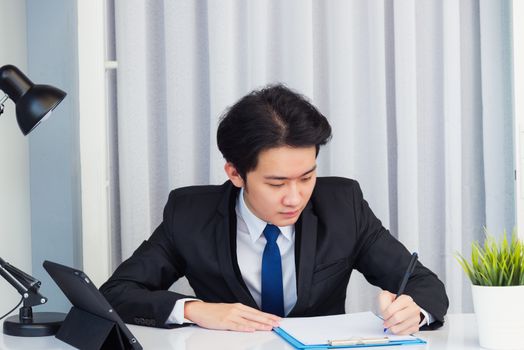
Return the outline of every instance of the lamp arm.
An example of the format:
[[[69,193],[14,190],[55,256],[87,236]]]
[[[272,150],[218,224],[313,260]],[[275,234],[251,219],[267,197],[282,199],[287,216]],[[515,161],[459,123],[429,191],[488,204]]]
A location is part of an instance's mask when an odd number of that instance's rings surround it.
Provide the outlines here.
[[[36,287],[37,289],[40,287],[41,283],[39,280],[17,268],[0,258],[0,266],[1,266],[26,288],[29,289]]]
[[[26,288],[19,282],[9,274],[7,270],[2,266],[0,266],[0,275],[8,282],[17,290],[19,294],[23,295],[28,289]]]
[[[16,268],[0,258],[0,275],[16,289],[20,295],[24,296],[24,306],[27,307],[39,305],[47,302],[47,298],[41,295],[37,290],[40,288],[41,282],[28,274]]]

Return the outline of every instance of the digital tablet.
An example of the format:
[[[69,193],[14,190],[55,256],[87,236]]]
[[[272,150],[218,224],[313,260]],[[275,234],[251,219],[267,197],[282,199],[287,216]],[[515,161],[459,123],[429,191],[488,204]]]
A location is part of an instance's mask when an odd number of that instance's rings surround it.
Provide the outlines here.
[[[84,272],[76,269],[46,260],[43,264],[43,266],[65,295],[76,308],[115,323],[123,339],[125,349],[131,349],[140,350],[142,347],[116,312]]]

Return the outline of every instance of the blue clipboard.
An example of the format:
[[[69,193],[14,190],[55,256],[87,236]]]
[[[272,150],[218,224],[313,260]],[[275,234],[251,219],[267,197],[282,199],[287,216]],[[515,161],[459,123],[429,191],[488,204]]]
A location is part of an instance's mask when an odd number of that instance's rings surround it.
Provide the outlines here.
[[[387,346],[410,345],[426,344],[427,342],[425,340],[418,338],[414,338],[410,340],[388,340],[387,342],[379,343],[368,343],[349,345],[330,345],[329,343],[321,344],[304,344],[289,334],[284,330],[278,327],[272,330],[285,340],[295,348],[298,349],[329,349],[352,348],[379,347]]]
[[[273,331],[285,340],[292,346],[296,349],[349,349],[373,347],[385,346],[406,345],[415,345],[424,344],[428,343],[424,340],[416,337],[408,340],[391,340],[386,337],[387,341],[367,341],[367,339],[354,339],[357,344],[332,345],[328,343],[322,344],[304,344],[281,328],[277,327],[278,328],[273,328]]]

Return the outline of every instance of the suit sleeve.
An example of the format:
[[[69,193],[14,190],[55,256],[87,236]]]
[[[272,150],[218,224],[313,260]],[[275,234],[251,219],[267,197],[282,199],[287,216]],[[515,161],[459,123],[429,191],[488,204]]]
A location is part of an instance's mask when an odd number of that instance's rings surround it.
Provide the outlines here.
[[[171,328],[181,325],[164,325],[178,299],[190,297],[167,290],[175,281],[184,275],[185,267],[185,262],[173,243],[173,236],[172,224],[174,213],[174,192],[172,192],[164,210],[163,221],[156,229],[148,240],[143,242],[136,250],[131,257],[122,263],[115,271],[108,281],[100,287],[101,292],[126,323],[130,323],[156,327]]]
[[[370,283],[396,294],[411,257],[411,253],[381,225],[380,220],[376,218],[368,204],[364,199],[359,185],[355,183],[353,194],[353,200],[358,236],[358,240],[355,263],[356,269],[361,272]],[[408,281],[404,294],[411,296],[418,305],[434,316],[435,322],[427,326],[422,327],[422,329],[435,329],[443,325],[445,315],[449,304],[444,285],[435,274],[418,262]]]

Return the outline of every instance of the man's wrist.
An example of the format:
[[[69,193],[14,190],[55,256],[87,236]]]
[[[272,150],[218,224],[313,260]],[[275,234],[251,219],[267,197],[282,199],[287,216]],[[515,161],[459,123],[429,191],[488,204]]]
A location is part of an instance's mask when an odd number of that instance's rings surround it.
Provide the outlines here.
[[[191,321],[185,317],[185,308],[186,304],[195,301],[199,301],[198,299],[190,298],[184,298],[176,301],[175,305],[171,313],[165,323],[166,324],[175,324],[192,323],[192,321]]]
[[[189,300],[184,303],[184,319],[188,321],[189,322],[193,322],[192,319],[192,310],[194,310],[194,307],[197,302],[202,303],[203,303],[203,301],[195,299],[196,300]]]

